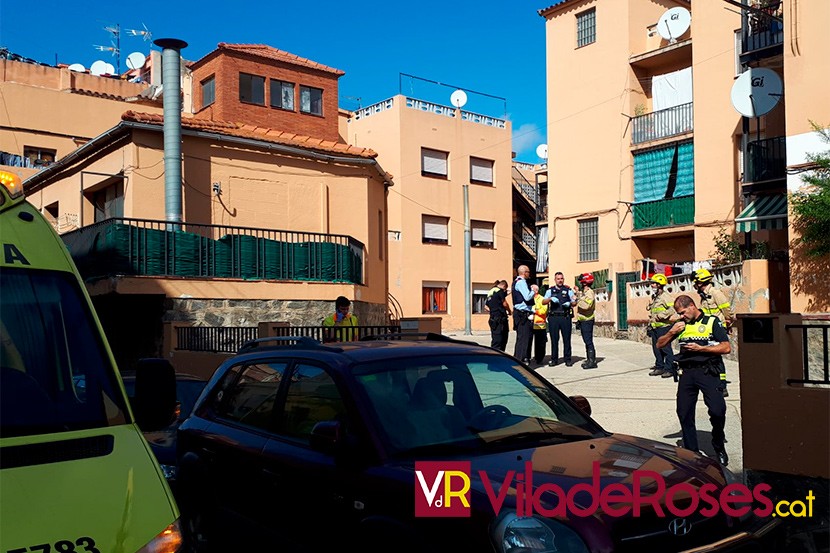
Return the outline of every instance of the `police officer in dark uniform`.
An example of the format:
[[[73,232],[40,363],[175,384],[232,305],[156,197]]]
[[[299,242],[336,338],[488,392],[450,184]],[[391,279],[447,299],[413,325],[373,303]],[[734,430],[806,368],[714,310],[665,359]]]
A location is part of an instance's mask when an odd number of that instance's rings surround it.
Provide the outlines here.
[[[513,356],[529,365],[528,350],[533,330],[533,321],[534,297],[538,290],[537,284],[529,285],[530,270],[528,266],[522,265],[517,268],[517,276],[511,288],[513,304],[514,327],[517,333]]]
[[[567,367],[572,367],[571,330],[573,313],[572,306],[575,301],[575,295],[572,289],[564,284],[564,275],[560,272],[555,272],[555,284],[546,292],[542,303],[548,306],[548,329],[551,339],[551,356],[548,366],[555,366],[558,362],[558,347],[560,332],[563,340],[563,356]]]
[[[668,332],[657,340],[656,348],[662,348],[670,344],[673,339],[677,338],[680,346],[680,352],[676,359],[679,366],[679,381],[677,395],[677,412],[681,426],[684,448],[699,452],[695,421],[695,408],[699,390],[703,393],[712,426],[712,445],[719,462],[725,466],[729,463],[724,443],[725,433],[726,404],[720,389],[720,374],[723,364],[722,355],[730,353],[731,349],[726,331],[716,316],[705,314],[698,309],[691,297],[687,295],[679,295],[674,302],[674,309],[682,319],[675,323]]]

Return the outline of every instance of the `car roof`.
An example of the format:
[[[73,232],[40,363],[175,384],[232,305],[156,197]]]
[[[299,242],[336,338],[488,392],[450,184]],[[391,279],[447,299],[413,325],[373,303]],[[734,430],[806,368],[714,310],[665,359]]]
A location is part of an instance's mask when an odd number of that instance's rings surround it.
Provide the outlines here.
[[[301,340],[294,344],[268,345],[267,339],[252,347],[242,346],[241,353],[226,361],[224,365],[260,359],[265,356],[272,357],[290,356],[303,358],[324,360],[332,364],[353,364],[388,359],[400,359],[423,356],[490,355],[498,356],[504,354],[491,348],[472,342],[466,342],[445,337],[420,340],[376,339],[330,344],[322,344],[313,340]]]

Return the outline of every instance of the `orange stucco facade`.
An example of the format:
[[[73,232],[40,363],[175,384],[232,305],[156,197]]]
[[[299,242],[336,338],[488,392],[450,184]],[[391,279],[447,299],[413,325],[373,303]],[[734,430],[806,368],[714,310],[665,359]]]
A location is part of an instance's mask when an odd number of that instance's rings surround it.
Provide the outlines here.
[[[711,261],[716,255],[714,240],[721,229],[746,249],[763,242],[770,253],[770,311],[829,311],[792,292],[787,264],[792,233],[785,220],[778,228],[761,224],[748,233],[735,223],[745,209],[764,195],[785,194],[788,179],[783,172],[773,180],[753,176],[745,159],[747,142],[776,146],[787,137],[787,164],[794,165],[792,136],[811,135],[808,120],[830,123],[830,105],[824,99],[828,85],[828,64],[822,31],[830,9],[826,2],[783,1],[783,46],[744,52],[741,41],[742,15],[722,2],[688,2],[684,0],[567,0],[539,12],[546,20],[549,174],[548,215],[551,271],[562,270],[568,279],[581,272],[609,269],[610,278],[628,271],[640,280],[644,258],[668,265]],[[749,67],[770,67],[784,82],[785,93],[776,106],[757,120],[742,117],[732,105],[730,95],[736,77]],[[688,152],[686,160],[677,154],[671,171],[686,172],[687,193],[671,196],[675,174],[667,176],[669,187],[665,197],[645,202],[637,199],[638,162],[665,149]],[[657,81],[677,73],[691,74],[688,103],[665,109],[657,103]],[[692,22],[680,36],[664,39],[656,29],[662,15],[674,7],[689,10]],[[583,255],[580,249],[580,224],[596,220],[596,255]],[[589,40],[578,34],[585,21],[590,21]],[[813,151],[820,150],[812,133]]]
[[[405,317],[441,317],[443,330],[465,329],[465,295],[470,293],[472,306],[471,329],[488,330],[488,314],[476,312],[474,296],[485,296],[496,279],[512,280],[511,189],[511,122],[475,116],[447,106],[439,106],[399,95],[354,113],[346,128],[348,143],[377,151],[380,164],[393,175],[395,183],[389,194],[388,246],[389,256],[389,292],[400,303]],[[469,212],[471,221],[492,225],[492,243],[470,247],[471,290],[465,293],[464,218],[463,187],[469,184]],[[446,177],[426,176],[422,173],[423,148],[447,154]],[[424,242],[424,216],[439,218],[446,222],[447,240],[429,243]],[[492,183],[471,183],[471,157],[492,162]],[[446,289],[446,305],[440,305],[440,292],[433,309],[425,305],[425,288]]]

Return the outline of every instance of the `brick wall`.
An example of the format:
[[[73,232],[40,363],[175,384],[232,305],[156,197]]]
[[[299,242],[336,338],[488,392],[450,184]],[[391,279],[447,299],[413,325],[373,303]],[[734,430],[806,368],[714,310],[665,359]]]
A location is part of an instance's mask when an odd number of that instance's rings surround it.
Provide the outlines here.
[[[195,117],[255,125],[327,140],[340,141],[338,129],[338,77],[334,74],[281,62],[235,53],[222,52],[193,70]],[[239,98],[239,73],[244,73],[265,77],[264,105],[242,103]],[[294,111],[270,107],[270,78],[294,83]],[[300,85],[323,89],[323,116],[300,113]],[[202,109],[201,82],[211,76],[215,74],[215,103]]]

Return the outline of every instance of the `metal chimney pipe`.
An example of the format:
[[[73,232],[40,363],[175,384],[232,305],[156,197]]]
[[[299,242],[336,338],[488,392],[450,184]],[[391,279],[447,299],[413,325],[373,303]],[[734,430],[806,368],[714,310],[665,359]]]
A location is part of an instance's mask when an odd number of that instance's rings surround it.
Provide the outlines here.
[[[182,211],[182,168],[181,145],[181,113],[182,109],[181,92],[181,61],[180,50],[188,46],[187,42],[172,38],[155,39],[154,44],[162,48],[163,116],[164,120],[163,129],[165,185],[165,205],[166,221],[180,224],[183,220]]]

